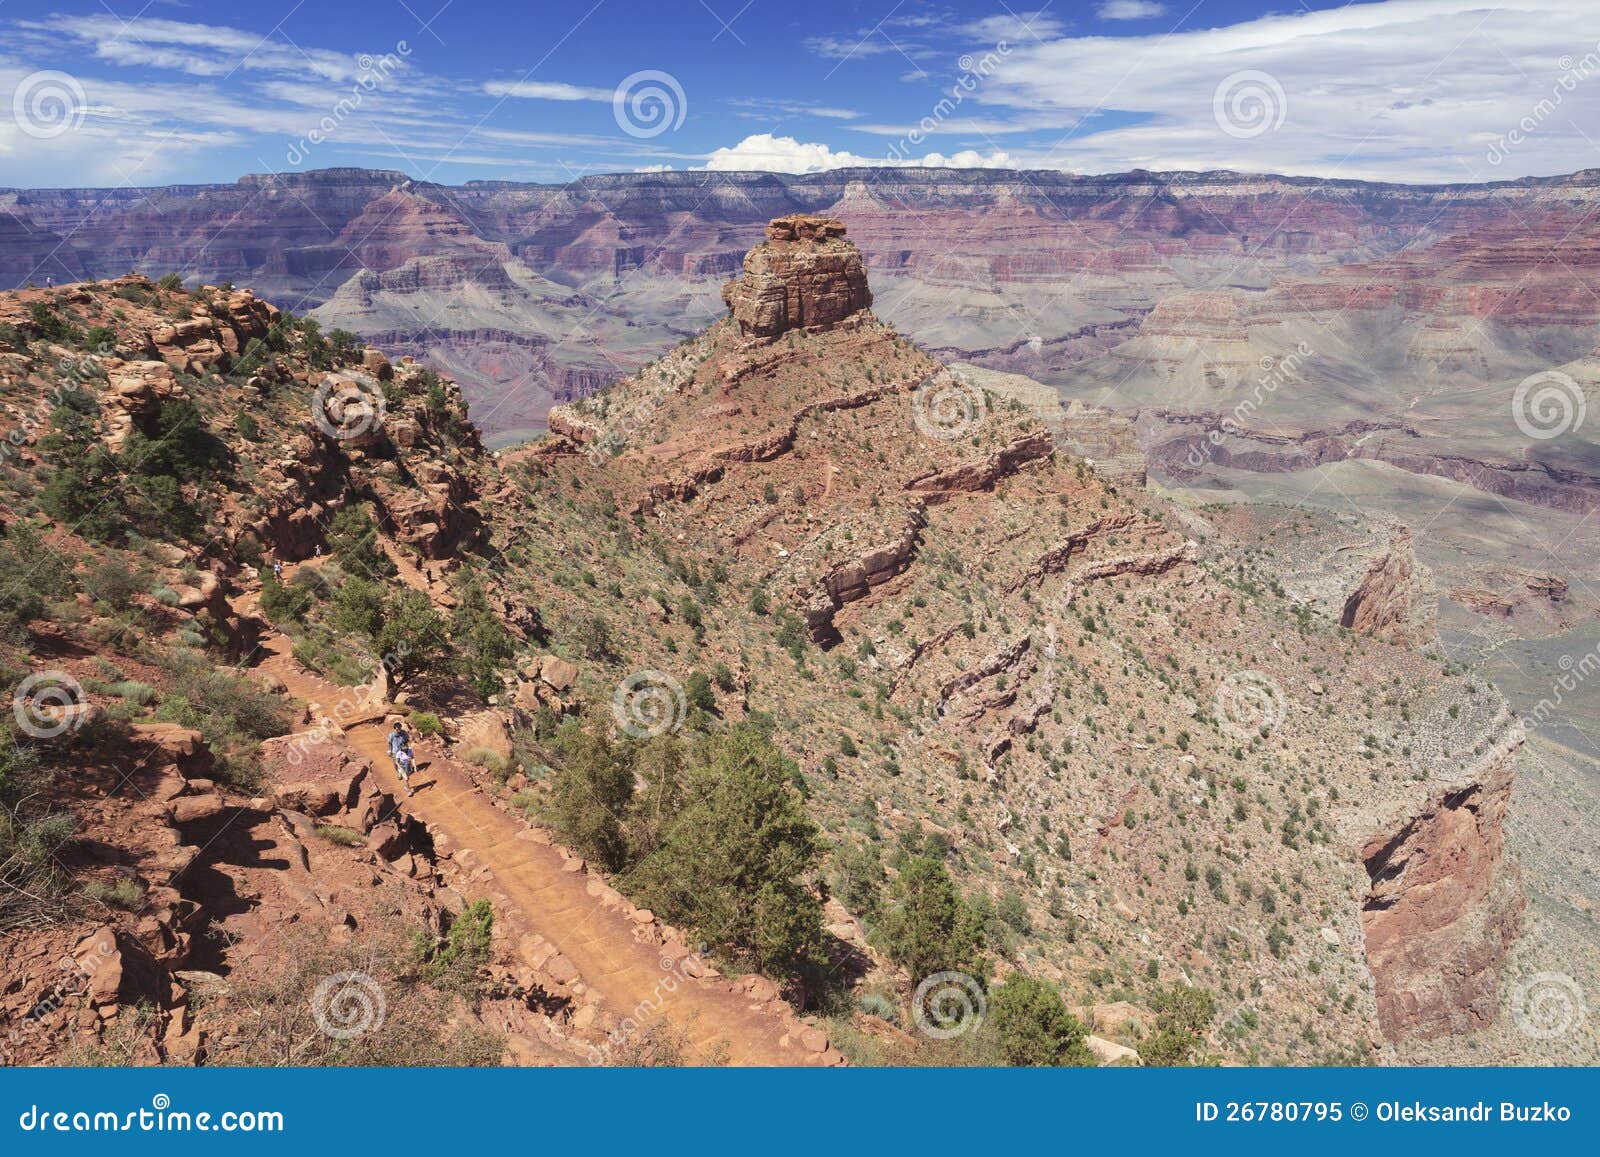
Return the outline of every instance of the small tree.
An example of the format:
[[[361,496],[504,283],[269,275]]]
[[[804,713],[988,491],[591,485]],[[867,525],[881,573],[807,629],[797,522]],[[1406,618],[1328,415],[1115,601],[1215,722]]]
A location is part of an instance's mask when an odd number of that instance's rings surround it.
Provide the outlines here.
[[[1152,1066],[1180,1066],[1194,1063],[1215,1013],[1215,1000],[1211,991],[1194,987],[1176,985],[1157,995],[1153,1003],[1157,1016],[1155,1029],[1139,1050],[1142,1063]]]
[[[1015,1066],[1091,1066],[1096,1063],[1085,1042],[1086,1030],[1081,1022],[1066,1009],[1060,993],[1055,987],[1020,973],[1015,973],[990,993],[988,1019],[1006,1063]]]
[[[703,739],[687,774],[684,795],[690,802],[666,828],[657,851],[635,870],[641,891],[655,909],[693,927],[718,947],[745,958],[764,971],[798,975],[819,960],[822,937],[821,900],[810,884],[819,867],[818,831],[791,783],[797,769],[758,727],[743,723]]]
[[[481,582],[474,575],[460,590],[459,601],[451,616],[450,635],[456,651],[455,665],[458,672],[468,679],[479,696],[486,699],[503,691],[500,670],[513,658],[514,650],[512,640],[499,617],[494,613]]]
[[[978,952],[983,943],[981,918],[959,895],[944,864],[924,855],[910,858],[895,881],[892,891],[893,903],[883,923],[883,942],[890,956],[910,972],[915,982],[941,971],[981,972]]]
[[[417,675],[442,665],[449,653],[445,623],[425,594],[408,589],[388,597],[383,603],[383,622],[373,639],[373,645],[380,655],[394,685],[401,686]]]
[[[599,725],[586,727],[571,719],[560,727],[554,741],[555,761],[544,815],[565,843],[610,871],[622,869],[628,856],[622,823],[634,793],[634,771],[628,748],[615,746]]]
[[[379,527],[369,508],[361,503],[342,507],[330,521],[326,537],[328,548],[347,572],[370,580],[391,577],[397,573],[395,565],[382,550],[379,544]]]

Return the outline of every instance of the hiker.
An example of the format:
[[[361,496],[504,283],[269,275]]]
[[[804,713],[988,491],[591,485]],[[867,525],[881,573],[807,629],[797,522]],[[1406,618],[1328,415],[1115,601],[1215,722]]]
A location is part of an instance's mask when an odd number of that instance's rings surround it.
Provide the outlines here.
[[[409,737],[401,721],[395,720],[388,739],[388,750],[395,764],[397,776],[405,788],[408,796],[413,796],[414,792],[409,783],[409,776],[414,768],[414,760]]]
[[[281,560],[275,559],[273,563],[273,571],[275,579],[281,581],[283,570],[283,564]]]

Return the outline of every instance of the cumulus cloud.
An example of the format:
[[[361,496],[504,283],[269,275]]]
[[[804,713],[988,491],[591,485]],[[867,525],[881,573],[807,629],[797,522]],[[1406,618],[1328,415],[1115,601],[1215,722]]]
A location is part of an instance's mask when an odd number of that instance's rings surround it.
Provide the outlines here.
[[[934,151],[922,157],[893,160],[883,156],[864,156],[842,150],[835,150],[825,144],[765,134],[748,135],[735,146],[719,148],[708,156],[702,168],[715,171],[760,171],[799,174],[854,167],[900,167],[1003,168],[1011,166],[1012,160],[1005,151],[984,155],[972,150],[963,150],[947,156]]]
[[[1130,168],[1227,168],[1360,178],[1463,181],[1565,172],[1600,163],[1583,126],[1600,123],[1600,5],[1586,0],[1399,0],[1268,17],[1231,26],[1142,36],[1068,38],[1016,47],[977,98],[1020,118],[1065,112],[1095,116],[1051,146],[1039,146],[1024,159],[1045,166],[1100,171]]]

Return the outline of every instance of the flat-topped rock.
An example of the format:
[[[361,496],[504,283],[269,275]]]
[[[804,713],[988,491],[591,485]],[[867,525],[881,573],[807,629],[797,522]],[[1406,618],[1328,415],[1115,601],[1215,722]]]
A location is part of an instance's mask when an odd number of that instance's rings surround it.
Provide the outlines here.
[[[743,277],[725,284],[722,295],[745,338],[770,339],[794,329],[827,329],[870,307],[872,298],[861,256],[856,246],[845,238],[845,225],[836,219],[796,214],[771,220],[767,229],[768,240],[750,251],[743,263]]]

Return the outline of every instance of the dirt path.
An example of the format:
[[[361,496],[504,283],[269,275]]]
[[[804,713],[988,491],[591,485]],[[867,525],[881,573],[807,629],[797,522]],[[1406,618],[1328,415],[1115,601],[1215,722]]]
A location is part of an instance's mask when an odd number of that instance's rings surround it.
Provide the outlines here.
[[[590,874],[565,867],[569,858],[561,849],[528,839],[526,825],[493,804],[474,784],[466,770],[446,758],[427,759],[413,776],[416,796],[400,800],[401,807],[421,819],[438,838],[443,835],[461,867],[470,866],[472,892],[483,896],[502,892],[510,904],[496,903],[495,918],[514,948],[536,934],[555,946],[614,1016],[650,1022],[655,1008],[678,1029],[687,1033],[701,1060],[719,1057],[734,1065],[790,1065],[815,1063],[819,1056],[801,1040],[803,1026],[760,1005],[725,979],[693,980],[674,968],[658,946],[638,938],[627,913],[603,906],[588,890]],[[274,633],[264,637],[259,668],[281,679],[292,695],[327,707],[352,699],[352,688],[339,688],[301,667],[292,657],[288,638]],[[382,711],[372,708],[348,720],[345,735],[351,747],[370,760],[381,779],[392,775]]]

